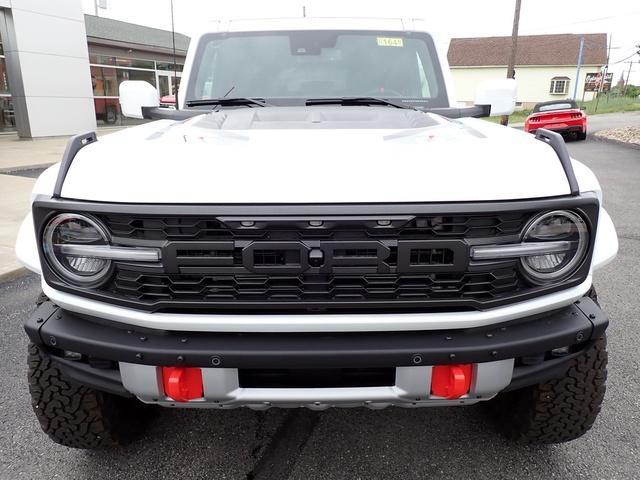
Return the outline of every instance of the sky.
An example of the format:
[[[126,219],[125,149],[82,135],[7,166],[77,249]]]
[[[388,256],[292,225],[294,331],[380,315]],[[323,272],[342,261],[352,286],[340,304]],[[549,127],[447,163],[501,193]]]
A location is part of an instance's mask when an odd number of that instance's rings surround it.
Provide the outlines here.
[[[173,0],[176,31],[191,35],[205,27],[207,22],[223,18],[264,18],[301,16],[303,4],[308,16],[379,17],[409,17],[425,19],[435,33],[447,37],[499,36],[511,34],[515,0],[356,0]],[[606,33],[612,36],[610,69],[614,74],[614,84],[623,72],[626,78],[629,66],[625,61],[636,60],[631,71],[630,83],[640,84],[640,56],[634,54],[640,41],[640,2],[633,0],[522,0],[520,35],[530,35],[556,33]],[[163,29],[171,29],[170,0],[101,0],[108,8],[97,10],[100,16]],[[85,13],[95,14],[95,0],[82,0]]]

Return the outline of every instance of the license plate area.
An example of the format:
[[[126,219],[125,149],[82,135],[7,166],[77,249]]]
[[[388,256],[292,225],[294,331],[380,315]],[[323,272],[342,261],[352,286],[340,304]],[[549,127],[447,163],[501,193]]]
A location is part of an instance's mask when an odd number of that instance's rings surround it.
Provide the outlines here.
[[[307,369],[238,369],[239,386],[243,388],[333,388],[356,387],[379,387],[395,385],[395,368],[311,368]]]

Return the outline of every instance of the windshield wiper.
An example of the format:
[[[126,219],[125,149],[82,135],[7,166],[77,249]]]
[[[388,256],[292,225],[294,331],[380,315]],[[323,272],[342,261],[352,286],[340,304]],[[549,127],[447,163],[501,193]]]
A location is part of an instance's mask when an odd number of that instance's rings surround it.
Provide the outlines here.
[[[191,100],[186,102],[187,107],[210,106],[217,106],[221,107],[226,106],[256,106],[265,107],[272,106],[262,99],[257,98],[239,97],[235,98],[217,98],[213,99]]]
[[[417,110],[415,106],[377,97],[337,97],[335,98],[327,98],[307,99],[305,105],[309,106],[318,105],[338,105],[347,106],[370,105],[378,105],[391,106],[396,108]]]

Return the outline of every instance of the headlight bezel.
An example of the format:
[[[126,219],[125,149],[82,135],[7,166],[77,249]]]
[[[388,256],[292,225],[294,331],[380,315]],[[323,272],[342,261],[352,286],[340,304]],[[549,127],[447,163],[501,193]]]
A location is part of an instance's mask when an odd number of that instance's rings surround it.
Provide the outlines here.
[[[108,230],[100,221],[89,215],[83,213],[67,212],[60,212],[53,215],[45,222],[41,239],[42,251],[50,269],[65,282],[81,287],[95,287],[101,285],[111,276],[113,269],[113,261],[106,259],[103,260],[105,264],[100,271],[92,275],[82,275],[74,273],[66,266],[61,262],[53,246],[54,244],[53,237],[57,228],[65,221],[75,220],[84,222],[88,224],[99,233],[105,245],[110,245],[111,241],[111,236]]]
[[[592,244],[591,232],[589,219],[584,217],[579,211],[567,209],[559,209],[542,212],[532,218],[532,219],[523,230],[521,236],[521,242],[524,244],[534,228],[547,219],[559,216],[567,218],[577,227],[578,243],[572,258],[558,269],[552,272],[541,272],[532,267],[527,260],[535,256],[520,257],[519,265],[523,275],[528,281],[535,285],[543,285],[558,284],[566,280],[571,277],[580,270],[589,254]]]

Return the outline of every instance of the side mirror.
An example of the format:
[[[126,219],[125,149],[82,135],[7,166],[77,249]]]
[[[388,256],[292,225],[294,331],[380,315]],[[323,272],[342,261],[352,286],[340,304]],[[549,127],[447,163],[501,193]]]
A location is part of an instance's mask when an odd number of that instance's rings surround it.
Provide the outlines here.
[[[132,118],[143,119],[142,107],[159,107],[159,93],[152,85],[144,81],[138,81],[128,80],[121,83],[119,89],[119,96],[122,114],[127,117]]]
[[[515,79],[496,79],[486,81],[481,84],[476,91],[474,104],[477,106],[486,106],[490,107],[490,111],[489,116],[511,115],[515,110],[516,98],[516,83]]]

